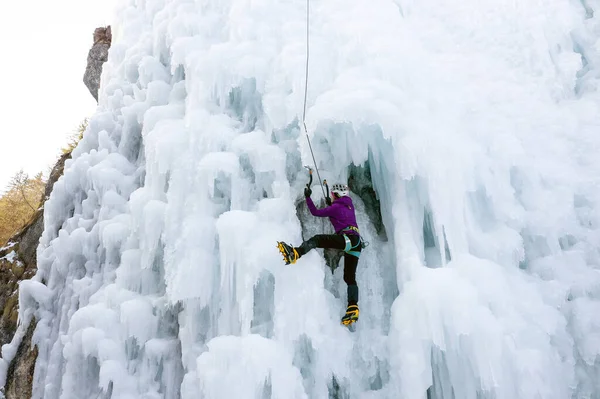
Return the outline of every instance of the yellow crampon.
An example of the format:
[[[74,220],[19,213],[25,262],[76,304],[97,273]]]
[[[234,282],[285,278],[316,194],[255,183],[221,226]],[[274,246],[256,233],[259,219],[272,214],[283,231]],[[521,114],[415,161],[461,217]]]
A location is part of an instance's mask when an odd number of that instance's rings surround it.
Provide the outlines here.
[[[281,254],[282,254],[284,260],[286,264],[294,264],[297,260],[299,257],[298,253],[295,248],[292,247],[283,242],[278,242],[277,245]]]
[[[358,305],[349,305],[347,309],[346,314],[342,317],[341,322],[343,325],[348,326],[358,320],[359,316],[359,310]]]

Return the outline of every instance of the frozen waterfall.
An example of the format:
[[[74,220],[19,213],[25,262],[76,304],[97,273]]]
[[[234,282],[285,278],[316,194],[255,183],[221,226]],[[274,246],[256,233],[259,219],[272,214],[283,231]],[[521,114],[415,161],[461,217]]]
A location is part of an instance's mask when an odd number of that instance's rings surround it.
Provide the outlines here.
[[[310,70],[306,122],[321,175],[331,182],[349,180],[362,234],[370,244],[361,257],[357,273],[362,313],[354,333],[339,324],[346,304],[342,265],[321,250],[310,252],[295,265],[285,266],[275,244],[278,239],[297,244],[314,234],[331,231],[328,221],[310,216],[301,195],[308,178],[303,165],[313,163],[304,133],[300,128],[304,89],[306,2],[302,0],[123,0],[113,31],[113,45],[103,73],[98,109],[45,207],[45,230],[38,250],[39,270],[34,279],[21,284],[21,331],[34,316],[37,323],[34,340],[39,349],[34,378],[34,398],[180,398],[185,399],[274,398],[531,399],[600,398],[600,94],[600,0],[423,0],[310,0]],[[14,351],[16,340],[2,349],[5,360]],[[312,198],[322,201],[321,189],[315,184]]]

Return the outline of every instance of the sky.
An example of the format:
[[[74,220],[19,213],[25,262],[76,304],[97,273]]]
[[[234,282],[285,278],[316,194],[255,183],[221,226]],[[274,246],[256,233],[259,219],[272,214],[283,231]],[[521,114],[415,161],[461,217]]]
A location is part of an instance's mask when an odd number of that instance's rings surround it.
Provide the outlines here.
[[[31,175],[47,171],[55,162],[70,136],[84,119],[95,112],[96,102],[83,83],[83,75],[85,71],[88,52],[93,43],[93,32],[96,27],[108,25],[114,20],[113,13],[118,0],[21,0],[0,2],[0,125],[3,129],[0,133],[0,192],[4,190],[11,177],[21,169]]]

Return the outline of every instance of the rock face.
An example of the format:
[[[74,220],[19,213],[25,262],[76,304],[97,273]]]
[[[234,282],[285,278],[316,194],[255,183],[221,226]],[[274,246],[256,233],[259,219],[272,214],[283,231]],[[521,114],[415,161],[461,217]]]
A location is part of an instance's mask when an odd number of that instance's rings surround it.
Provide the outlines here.
[[[32,394],[32,386],[35,364],[38,352],[36,347],[31,347],[32,338],[36,324],[34,319],[30,324],[24,337],[18,348],[17,353],[7,372],[7,380],[5,388],[5,397],[8,399],[20,399],[31,398]]]
[[[108,60],[108,51],[111,45],[112,35],[110,26],[103,28],[97,28],[94,33],[94,43],[88,54],[87,67],[83,79],[84,83],[94,98],[98,101],[98,91],[100,83],[100,79],[102,70],[102,65]]]
[[[37,242],[35,236],[39,240],[43,227],[43,222],[42,211],[40,210],[35,213],[27,227],[17,235],[11,238],[6,247],[0,249],[0,305],[2,308],[2,313],[0,316],[0,345],[10,343],[17,327],[18,307],[18,285],[19,281],[31,278],[36,273],[36,263],[35,250],[37,243],[32,245],[31,241]],[[27,235],[27,242],[21,240]],[[30,261],[24,261],[25,257]]]
[[[4,247],[0,248],[0,304],[2,311],[0,318],[0,346],[11,342],[17,328],[18,316],[18,285],[20,281],[30,279],[37,272],[37,248],[44,228],[43,211],[43,205],[32,217],[23,229],[12,237]],[[6,383],[0,393],[7,399],[23,399],[31,397],[33,376],[37,353],[37,348],[32,345],[32,338],[35,328],[35,321],[32,321],[28,327],[15,356],[8,369]],[[107,60],[111,39],[111,32],[110,27],[96,29],[94,33],[94,44],[88,55],[88,63],[84,77],[84,82],[96,100],[100,83],[100,77],[103,63]],[[71,156],[70,152],[62,155],[53,168],[45,188],[44,201],[49,198],[54,184],[63,174],[65,162]]]

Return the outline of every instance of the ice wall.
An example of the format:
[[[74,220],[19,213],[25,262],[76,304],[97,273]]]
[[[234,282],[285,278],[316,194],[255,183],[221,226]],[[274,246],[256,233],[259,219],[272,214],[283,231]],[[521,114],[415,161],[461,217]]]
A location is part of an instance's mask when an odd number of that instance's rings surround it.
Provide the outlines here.
[[[598,87],[598,2],[538,1],[325,1],[311,2],[311,49],[307,123],[320,172],[331,182],[351,179],[360,229],[370,245],[361,257],[357,278],[361,293],[361,316],[354,334],[338,324],[346,302],[341,266],[331,272],[320,251],[313,251],[293,266],[284,266],[275,245],[277,239],[299,244],[302,238],[328,229],[327,223],[310,217],[300,202],[307,177],[302,165],[313,161],[298,121],[303,106],[306,6],[305,1],[247,1],[132,0],[122,3],[102,81],[98,110],[45,207],[45,231],[38,251],[39,273],[21,286],[21,321],[38,320],[34,341],[40,348],[34,378],[35,398],[234,398],[593,398],[599,395],[600,326],[596,316],[600,307],[597,129],[600,125]],[[3,358],[15,347],[3,347]]]

